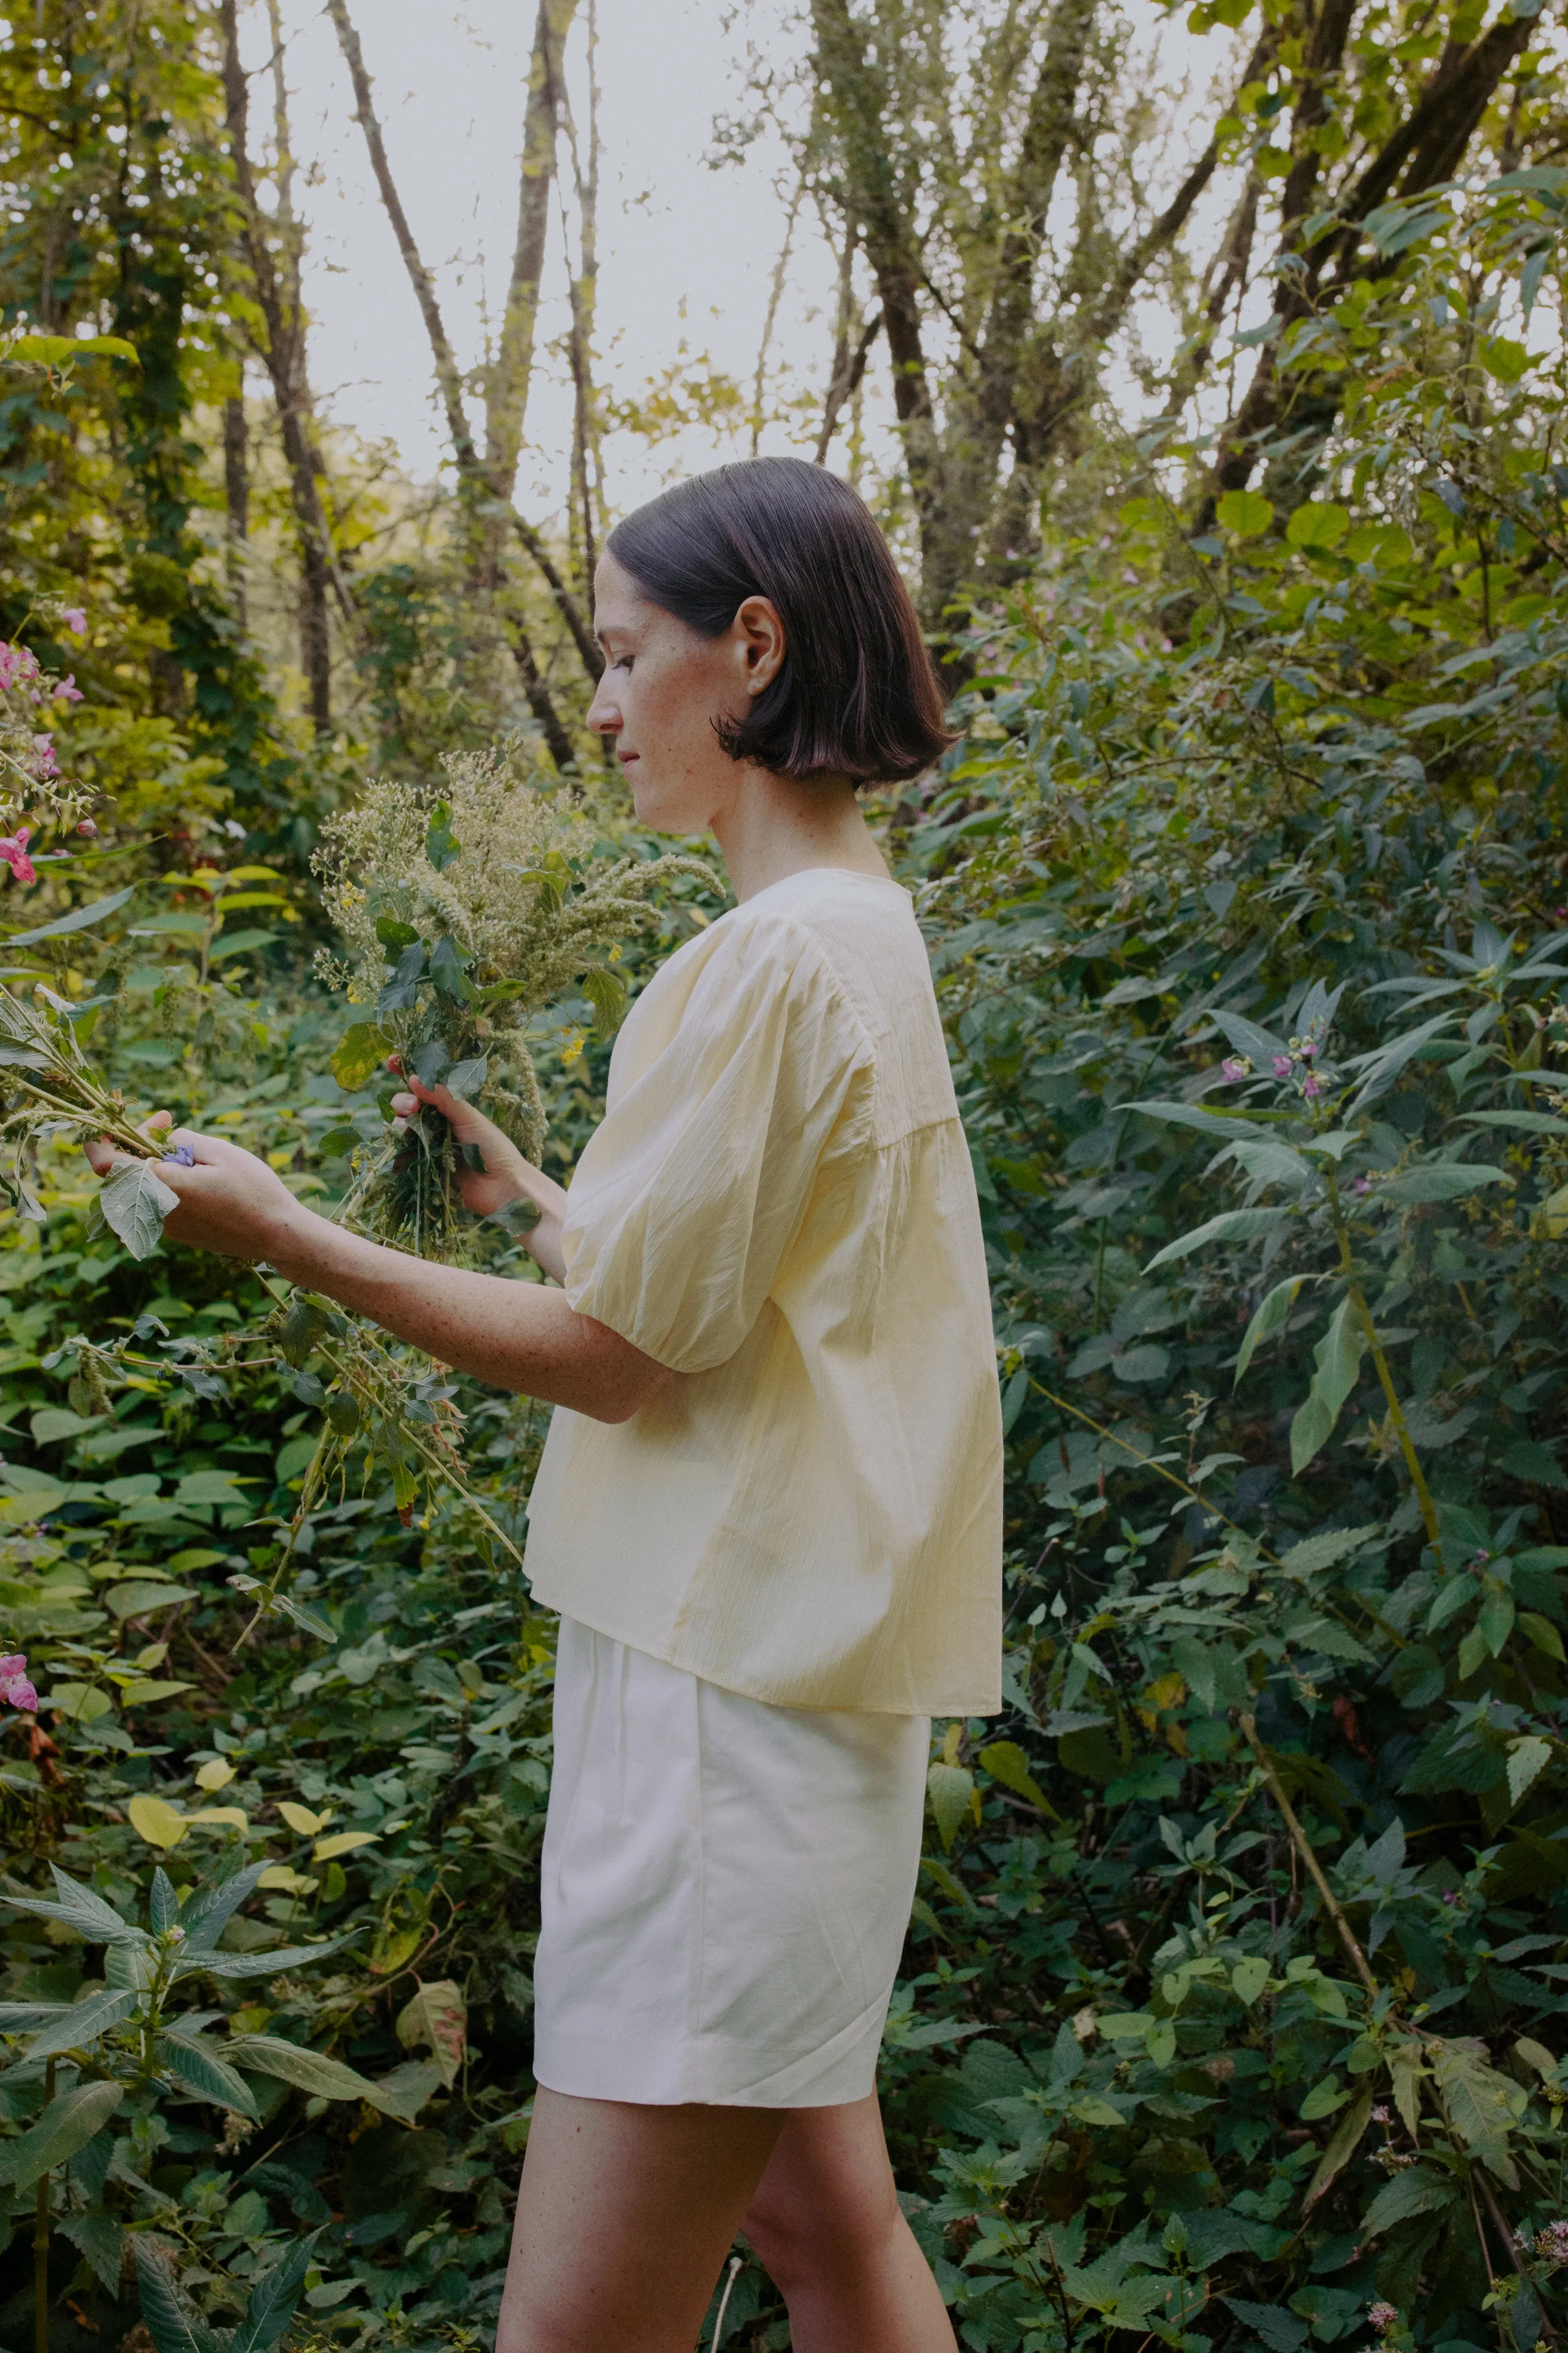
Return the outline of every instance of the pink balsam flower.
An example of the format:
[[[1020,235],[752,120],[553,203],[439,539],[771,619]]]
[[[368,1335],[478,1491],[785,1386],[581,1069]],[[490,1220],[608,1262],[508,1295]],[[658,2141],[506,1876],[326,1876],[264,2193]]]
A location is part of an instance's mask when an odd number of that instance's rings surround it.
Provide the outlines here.
[[[1251,1074],[1252,1065],[1246,1057],[1228,1057],[1222,1062],[1221,1076],[1226,1082],[1233,1083],[1241,1082]]]
[[[1367,2316],[1369,2324],[1382,2336],[1399,2326],[1400,2315],[1397,2309],[1389,2303],[1381,2300],[1373,2303],[1369,2308]]]
[[[1275,1076],[1283,1079],[1290,1074],[1292,1065],[1290,1058],[1287,1055],[1278,1055],[1273,1058],[1272,1068]]]
[[[9,865],[16,881],[20,884],[29,884],[36,881],[36,871],[26,849],[31,829],[21,826],[14,837],[0,837],[0,859]]]
[[[64,610],[61,617],[65,624],[73,635],[83,638],[86,634],[88,626],[86,611],[80,607],[68,607]]]
[[[37,1714],[39,1704],[37,1693],[26,1672],[27,1662],[25,1654],[0,1654],[0,1699],[20,1710]]]
[[[55,686],[54,694],[55,700],[63,700],[70,703],[79,702],[84,699],[82,691],[75,683],[74,673],[70,673]]]

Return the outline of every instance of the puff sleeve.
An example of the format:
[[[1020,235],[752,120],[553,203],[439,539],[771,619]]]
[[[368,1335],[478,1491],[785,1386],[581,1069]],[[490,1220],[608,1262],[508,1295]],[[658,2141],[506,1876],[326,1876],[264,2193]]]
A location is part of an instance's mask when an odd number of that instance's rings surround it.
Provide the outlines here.
[[[583,1154],[570,1187],[563,1242],[568,1301],[673,1370],[697,1373],[728,1362],[745,1340],[805,1219],[828,1146],[840,1144],[873,1060],[868,1040],[815,941],[801,929],[781,924],[737,924],[728,938],[715,937],[672,1038],[617,1097]]]

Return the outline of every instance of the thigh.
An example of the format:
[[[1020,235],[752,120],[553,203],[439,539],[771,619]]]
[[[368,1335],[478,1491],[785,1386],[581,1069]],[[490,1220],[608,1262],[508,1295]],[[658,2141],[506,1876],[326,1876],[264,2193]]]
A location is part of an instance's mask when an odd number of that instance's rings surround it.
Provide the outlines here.
[[[570,2097],[541,2088],[536,2096],[497,2341],[500,2353],[690,2353],[715,2281],[786,2119],[784,2111],[701,2105],[666,2107]]]

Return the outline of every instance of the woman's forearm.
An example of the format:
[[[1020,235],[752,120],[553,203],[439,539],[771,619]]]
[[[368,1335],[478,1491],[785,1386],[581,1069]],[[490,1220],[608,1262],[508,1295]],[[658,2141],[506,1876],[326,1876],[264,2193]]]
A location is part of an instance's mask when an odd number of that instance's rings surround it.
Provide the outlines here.
[[[300,1208],[272,1247],[272,1261],[289,1281],[323,1293],[442,1361],[479,1379],[611,1422],[625,1420],[679,1377],[595,1319],[576,1314],[559,1290],[426,1261],[356,1237]]]

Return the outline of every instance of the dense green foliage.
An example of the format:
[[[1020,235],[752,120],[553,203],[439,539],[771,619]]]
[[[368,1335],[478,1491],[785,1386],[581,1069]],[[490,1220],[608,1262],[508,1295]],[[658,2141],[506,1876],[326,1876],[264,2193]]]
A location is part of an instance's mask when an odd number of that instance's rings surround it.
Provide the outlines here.
[[[1568,1472],[1562,1457],[1568,1224],[1568,580],[1560,361],[1528,357],[1523,313],[1553,295],[1564,174],[1531,170],[1373,214],[1363,266],[1266,332],[1282,417],[1259,491],[1230,489],[1195,539],[1181,521],[1213,454],[1169,418],[1090,470],[1125,477],[1091,533],[1058,532],[971,633],[962,737],[940,776],[878,812],[927,927],[985,1212],[1009,1451],[1006,1715],[934,1727],[930,1839],[882,2068],[889,2137],[914,2225],[973,2353],[1424,2345],[1532,2353],[1560,2311],[1568,1909]],[[265,1277],[166,1248],[139,1264],[94,1220],[91,1181],[63,1141],[30,1170],[46,1220],[0,1219],[0,1640],[28,1656],[43,1710],[0,1723],[0,2035],[1,2344],[26,2338],[40,2211],[56,2353],[123,2337],[142,2307],[160,2347],[256,2348],[295,2342],[464,2348],[489,2340],[528,2113],[531,1981],[553,1636],[516,1562],[543,1418],[527,1404],[363,1343]],[[223,388],[220,322],[193,337],[154,417],[147,321],[114,313],[144,356],[136,390],[105,360],[18,377],[8,417],[6,559],[22,588],[84,600],[95,628],[63,746],[132,822],[77,866],[7,890],[7,980],[83,1003],[78,1031],[131,1102],[221,1127],[326,1202],[343,1187],[342,1139],[384,1134],[385,1077],[331,1072],[346,1017],[310,976],[325,924],[305,856],[342,767],[291,741],[186,534],[211,489],[179,420]],[[491,708],[456,670],[447,575],[389,565],[364,596],[366,691],[381,753],[425,786]],[[212,90],[173,53],[134,96],[145,185],[108,170],[109,128],[73,114],[72,153],[101,175],[70,268],[114,279],[119,203],[180,254],[226,196],[207,149]],[[604,1005],[585,993],[531,1025],[553,1173],[566,1176],[602,1100]],[[718,903],[676,893],[616,964],[631,987]],[[787,2344],[776,2298],[749,2261],[731,2294],[725,2343]],[[621,811],[564,786],[608,849],[653,855]],[[100,923],[47,933],[63,904],[135,887]],[[198,1909],[239,1870],[256,1874],[229,1916]],[[184,319],[216,292],[191,259]],[[124,543],[88,528],[112,498]],[[501,1235],[489,1263],[529,1274]]]

